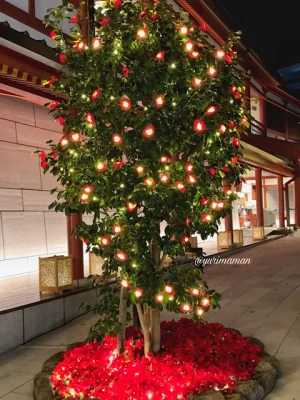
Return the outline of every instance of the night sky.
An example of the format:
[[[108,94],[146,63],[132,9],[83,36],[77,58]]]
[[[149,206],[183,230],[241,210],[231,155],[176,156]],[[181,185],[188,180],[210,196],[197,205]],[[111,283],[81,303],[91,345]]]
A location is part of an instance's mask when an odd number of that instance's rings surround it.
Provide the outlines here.
[[[214,0],[219,9],[223,5],[228,11],[229,22],[234,30],[242,30],[244,40],[260,57],[264,62],[267,67],[274,71],[282,67],[300,63],[300,0],[276,0],[272,1],[268,0]]]

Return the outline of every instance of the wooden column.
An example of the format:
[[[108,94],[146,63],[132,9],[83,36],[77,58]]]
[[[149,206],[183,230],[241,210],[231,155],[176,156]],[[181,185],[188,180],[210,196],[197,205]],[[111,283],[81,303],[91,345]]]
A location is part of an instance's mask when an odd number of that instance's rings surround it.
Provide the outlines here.
[[[28,13],[32,15],[33,16],[35,16],[35,0],[28,0]]]
[[[230,213],[224,218],[225,226],[225,231],[233,231],[233,224],[232,213],[232,209]],[[225,192],[227,190],[231,190],[231,186],[226,182],[228,181],[223,181],[223,191]]]
[[[285,227],[284,212],[284,193],[283,182],[283,178],[282,176],[278,176],[278,200],[279,208],[278,206],[279,212],[279,227],[281,228]]]
[[[264,97],[260,97],[262,98],[259,98],[259,113],[260,121],[259,121],[263,126],[263,136],[267,136],[267,101]]]
[[[300,177],[299,177],[295,179],[294,184],[295,206],[295,222],[296,226],[300,227]]]
[[[262,173],[261,169],[255,167],[256,192],[256,199],[257,219],[257,226],[264,226],[263,211],[263,202],[262,183]]]
[[[83,244],[81,240],[76,238],[73,233],[76,226],[82,222],[82,214],[75,214],[67,217],[67,226],[68,248],[68,255],[72,257],[73,263],[73,279],[78,280],[84,278],[83,254]]]

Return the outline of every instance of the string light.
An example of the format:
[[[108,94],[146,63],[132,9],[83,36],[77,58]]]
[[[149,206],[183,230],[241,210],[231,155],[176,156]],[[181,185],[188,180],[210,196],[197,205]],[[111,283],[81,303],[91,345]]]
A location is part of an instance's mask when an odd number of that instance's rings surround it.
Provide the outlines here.
[[[112,135],[112,140],[115,145],[121,145],[123,141],[122,137],[117,133],[116,133]]]
[[[157,296],[156,294],[155,301],[158,303],[162,303],[164,298],[162,294],[158,294]]]
[[[187,181],[191,184],[195,184],[197,182],[197,178],[193,175],[188,175],[186,178]]]
[[[85,120],[90,126],[94,126],[95,124],[95,119],[92,113],[91,114],[90,112],[85,115]]]
[[[192,307],[190,304],[186,303],[187,304],[182,304],[180,308],[182,312],[187,313],[191,311]]]
[[[232,85],[230,88],[230,92],[233,94],[236,92],[237,88],[235,85]]]
[[[193,171],[194,165],[192,163],[188,162],[189,163],[186,163],[184,167],[186,172],[189,173],[191,173]]]
[[[189,52],[193,51],[195,45],[194,44],[191,40],[188,40],[184,45],[184,47],[185,51]]]
[[[125,278],[121,280],[121,286],[123,286],[125,288],[129,288],[130,286],[130,284]]]
[[[179,31],[179,34],[186,36],[189,34],[189,28],[186,26],[184,25],[180,27],[178,31]]]
[[[87,47],[86,42],[82,40],[81,40],[77,42],[73,45],[73,49],[79,51],[84,51]]]
[[[89,195],[86,193],[85,193],[81,195],[81,199],[82,203],[87,203],[88,201]]]
[[[204,132],[206,128],[205,125],[204,121],[199,119],[195,120],[194,123],[193,128],[196,133],[200,133]]]
[[[143,173],[144,171],[144,167],[142,166],[137,166],[136,169],[136,173],[139,175]]]
[[[164,96],[162,95],[157,95],[155,98],[155,104],[157,108],[159,108],[163,107],[165,100],[164,101]]]
[[[180,192],[184,193],[182,192],[185,192],[185,186],[183,182],[181,181],[176,181],[175,184],[176,190],[177,188]]]
[[[97,99],[99,96],[100,98],[101,93],[100,89],[97,89],[92,93],[91,98],[93,101]]]
[[[107,168],[106,164],[104,162],[100,161],[96,164],[96,170],[100,172],[104,172]]]
[[[138,30],[136,36],[138,40],[142,40],[147,38],[148,34],[148,32],[146,28],[142,28]]]
[[[144,179],[144,183],[148,186],[151,187],[156,185],[156,183],[153,178],[148,178],[150,177]]]
[[[209,67],[208,67],[207,71],[207,75],[213,78],[216,77],[218,72],[216,68],[212,66],[211,66]]]
[[[203,308],[199,306],[199,308],[198,306],[196,312],[197,316],[202,317],[204,314],[204,309]]]
[[[163,51],[161,51],[157,53],[155,57],[155,60],[158,61],[164,60],[165,56],[165,52]]]
[[[184,235],[181,239],[181,242],[185,244],[190,242],[190,241],[189,237],[185,236]]]
[[[127,111],[131,109],[131,101],[129,99],[125,98],[121,98],[120,103],[120,107],[122,110]]]
[[[115,258],[120,262],[124,262],[128,260],[128,258],[127,254],[122,251],[118,250],[115,256]]]
[[[176,64],[174,63],[172,63],[170,67],[173,69],[177,68],[176,67]]]
[[[192,59],[196,59],[200,57],[201,55],[202,54],[198,51],[194,51],[196,50],[193,51],[189,53],[189,57]]]
[[[164,289],[164,292],[171,296],[174,295],[175,291],[174,287],[170,285],[166,285]]]
[[[240,145],[240,140],[238,138],[234,137],[232,140],[233,145],[237,147],[241,146]]]
[[[168,173],[163,173],[160,177],[161,182],[165,184],[169,183],[170,179],[170,177]]]
[[[224,124],[220,124],[218,131],[220,134],[225,134],[226,132],[226,126]]]
[[[165,155],[160,158],[160,162],[165,163],[170,163],[171,161],[170,157],[169,157],[166,155]]]
[[[59,143],[64,147],[65,146],[69,143],[67,138],[63,137],[64,138],[61,138]]]
[[[211,222],[212,220],[212,216],[209,214],[205,214],[201,215],[201,221],[204,222]]]
[[[151,125],[147,125],[143,130],[143,136],[146,138],[152,138],[155,134],[155,130],[154,126],[150,124]]]
[[[93,38],[92,41],[92,46],[93,50],[99,50],[102,46],[102,42],[100,38]]]
[[[202,86],[203,82],[204,81],[198,78],[194,77],[193,79],[192,77],[191,83],[194,87],[198,87]]]
[[[198,297],[201,295],[201,290],[198,288],[192,288],[190,291],[193,296]]]
[[[238,162],[239,161],[239,157],[238,156],[234,156],[233,158],[232,156],[231,162],[234,164]]]
[[[122,161],[117,161],[113,162],[113,168],[118,169],[116,168],[121,168],[125,163]]]
[[[91,194],[94,190],[94,187],[90,185],[85,185],[83,188],[84,191],[89,194],[90,192]]]
[[[117,235],[121,234],[122,230],[122,228],[119,224],[115,224],[112,229],[113,233]]]
[[[205,112],[205,115],[210,116],[216,113],[218,109],[217,108],[216,106],[212,105],[208,107]]]
[[[138,298],[142,297],[143,293],[143,290],[139,288],[135,288],[137,289],[134,289],[134,293],[137,299],[140,299]]]
[[[210,301],[209,298],[206,297],[202,299],[201,302],[200,302],[203,307],[208,307],[210,305]]]
[[[81,137],[79,133],[75,132],[71,132],[69,137],[70,139],[70,141],[75,142],[79,142],[81,139]]]
[[[221,49],[217,50],[214,52],[214,57],[217,59],[223,59],[225,55],[225,52]]]
[[[135,210],[137,206],[137,203],[135,202],[127,201],[126,203],[126,207],[127,211],[131,212]]]
[[[207,197],[202,199],[201,199],[200,203],[202,204],[200,205],[204,205],[203,206],[207,204],[209,202],[210,198],[211,197]]]
[[[100,239],[99,243],[101,247],[105,247],[109,245],[110,245],[111,241],[111,238],[108,236],[104,236],[104,237]]]

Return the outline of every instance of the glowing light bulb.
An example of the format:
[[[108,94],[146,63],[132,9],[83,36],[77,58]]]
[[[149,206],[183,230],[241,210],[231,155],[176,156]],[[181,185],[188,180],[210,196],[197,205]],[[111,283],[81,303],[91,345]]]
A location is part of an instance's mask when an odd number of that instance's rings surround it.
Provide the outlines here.
[[[170,285],[166,285],[164,289],[164,292],[171,296],[172,295],[174,295],[175,291],[174,287]]]
[[[208,67],[207,71],[207,75],[211,77],[215,77],[216,76],[218,72],[216,68],[212,66]]]
[[[162,294],[158,294],[157,296],[156,294],[155,301],[158,303],[162,303],[164,298],[163,299],[163,295]]]
[[[176,181],[175,184],[176,189],[177,189],[181,192],[183,193],[185,191],[185,187],[184,183],[180,181]]]
[[[189,28],[186,26],[184,25],[180,27],[178,31],[179,31],[179,34],[186,36],[189,34]]]
[[[171,162],[170,156],[169,158],[167,155],[165,155],[160,158],[160,162],[164,163],[168,163]]]
[[[95,125],[95,119],[93,115],[94,114],[88,113],[85,116],[85,120],[88,124],[92,126]]]
[[[216,201],[213,201],[210,206],[211,209],[213,210],[217,209],[218,205]]]
[[[194,51],[196,50],[193,51],[189,53],[189,57],[193,59],[199,58],[201,55],[202,54],[198,51]]]
[[[199,306],[198,308],[197,306],[197,311],[196,312],[197,316],[202,317],[204,314],[204,309],[203,308]]]
[[[173,69],[177,68],[176,67],[176,64],[174,63],[172,63],[170,67]]]
[[[67,138],[63,137],[60,141],[61,146],[63,146],[63,147],[67,145],[69,143]]]
[[[165,52],[163,51],[161,51],[157,53],[155,57],[155,60],[159,61],[164,60],[165,56]]]
[[[186,178],[187,181],[191,184],[195,184],[197,182],[197,178],[196,177],[192,175],[188,175]]]
[[[136,36],[138,40],[145,40],[143,39],[147,38],[148,34],[148,32],[146,28],[142,28],[137,31],[137,35]]]
[[[126,203],[126,207],[127,211],[131,212],[135,210],[137,206],[137,203],[135,202],[127,201]]]
[[[210,198],[211,197],[207,197],[202,199],[201,198],[201,202],[200,200],[201,205],[205,205],[209,202]]]
[[[189,52],[193,51],[195,45],[194,44],[192,41],[188,40],[184,45],[184,47],[185,51]]]
[[[105,237],[101,238],[99,243],[101,247],[103,247],[108,246],[111,242],[111,238],[108,236],[103,236]]]
[[[186,163],[184,167],[186,172],[191,173],[194,167],[195,166],[191,163],[190,162]]]
[[[122,232],[122,228],[119,224],[115,224],[112,229],[113,233],[118,235]]]
[[[220,134],[225,134],[226,132],[226,126],[224,124],[220,124],[218,131]]]
[[[203,82],[204,84],[203,80],[202,80],[198,78],[194,77],[193,79],[192,77],[191,83],[194,87],[198,87],[202,86]]]
[[[210,305],[210,301],[209,298],[206,297],[202,299],[201,302],[200,302],[203,307],[208,307]]]
[[[117,251],[116,255],[115,256],[116,259],[120,262],[124,262],[128,260],[128,258],[127,254],[122,251]]]
[[[187,313],[191,311],[192,307],[190,304],[186,303],[187,304],[182,304],[181,307],[180,306],[182,312]]]
[[[92,93],[91,98],[93,101],[97,99],[101,94],[101,93],[100,89],[97,89]]]
[[[223,59],[225,55],[225,52],[221,49],[219,49],[214,52],[214,57],[217,59]]]
[[[100,172],[101,172],[105,171],[107,167],[105,163],[101,161],[99,161],[96,165],[96,170]]]
[[[143,130],[143,136],[146,138],[152,138],[155,134],[155,130],[154,126],[150,124],[151,125],[146,126]]]
[[[87,203],[88,201],[89,195],[86,193],[85,193],[81,195],[81,199],[82,203]]]
[[[102,46],[102,42],[100,38],[93,38],[92,41],[92,46],[93,50],[99,50]]]
[[[197,119],[199,120],[195,120],[194,123],[193,128],[196,133],[200,133],[204,132],[206,128],[204,122],[205,121]]]
[[[123,286],[125,288],[129,288],[130,287],[130,283],[125,279],[122,279],[121,282],[121,286]]]
[[[131,102],[130,100],[126,98],[122,98],[120,101],[120,108],[125,111],[127,111],[131,109]]]
[[[118,134],[116,133],[112,135],[112,140],[115,145],[121,145],[123,141],[122,137]]]
[[[216,106],[212,105],[208,107],[205,112],[205,115],[210,116],[216,113],[218,109],[217,108]]]
[[[137,174],[139,175],[143,173],[144,171],[144,167],[142,166],[137,166],[136,169]]]
[[[134,293],[136,297],[137,298],[138,298],[142,297],[143,293],[143,290],[139,288],[136,288],[134,291]]]
[[[146,178],[145,177],[144,182],[145,184],[150,187],[153,186],[155,186],[156,182],[152,179],[154,178],[148,178],[150,177]]]
[[[236,92],[237,88],[235,85],[232,85],[230,88],[230,92],[233,94]]]
[[[169,183],[170,179],[170,177],[168,173],[163,173],[160,178],[161,182],[165,184]]]
[[[90,192],[91,194],[94,190],[94,187],[90,185],[85,185],[83,188],[84,191],[89,194]]]
[[[222,209],[226,206],[225,205],[224,201],[220,200],[222,201],[218,201],[218,209]]]
[[[165,100],[164,101],[164,96],[162,95],[157,95],[155,98],[155,104],[157,108],[159,108],[163,107]]]
[[[189,237],[185,236],[184,235],[181,239],[181,242],[186,244],[187,243],[191,242],[190,241]]]
[[[197,297],[201,295],[201,293],[200,289],[196,288],[192,288],[191,291],[190,291],[193,296]]]
[[[212,216],[209,214],[205,214],[201,215],[201,221],[204,222],[211,222],[212,220]]]
[[[71,132],[69,137],[72,142],[79,142],[81,139],[81,137],[79,133],[75,132]]]
[[[77,42],[73,45],[73,49],[77,50],[78,51],[83,51],[85,50],[87,46],[85,42],[86,41],[81,40]]]

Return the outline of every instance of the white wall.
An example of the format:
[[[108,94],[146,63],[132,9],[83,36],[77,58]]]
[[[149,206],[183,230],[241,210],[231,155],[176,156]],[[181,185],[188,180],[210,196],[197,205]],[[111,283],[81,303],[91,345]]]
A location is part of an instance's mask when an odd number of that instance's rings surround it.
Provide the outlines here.
[[[46,141],[52,139],[56,141],[60,140],[62,128],[48,113],[49,109],[12,97],[0,96],[0,278],[38,270],[38,257],[57,254],[67,254],[66,216],[48,210],[48,206],[53,200],[53,196],[49,195],[49,190],[56,187],[56,181],[50,173],[44,175],[40,165],[38,154],[31,155],[32,152],[38,149],[47,149]]]

